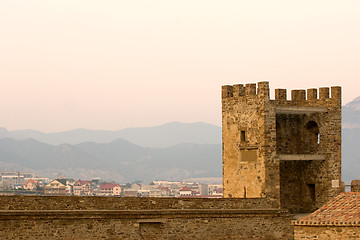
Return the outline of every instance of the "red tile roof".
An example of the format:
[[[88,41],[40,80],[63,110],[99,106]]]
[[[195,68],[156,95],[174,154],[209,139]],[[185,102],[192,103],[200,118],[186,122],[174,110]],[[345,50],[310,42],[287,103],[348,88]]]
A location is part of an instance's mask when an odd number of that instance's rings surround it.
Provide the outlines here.
[[[158,187],[158,189],[165,191],[170,191],[172,190],[168,187],[160,187],[162,186]]]
[[[189,187],[185,186],[181,188],[180,191],[192,191]]]
[[[87,181],[83,180],[85,181],[79,179],[75,184],[79,183],[81,185],[89,184],[92,185],[92,181]]]
[[[223,193],[223,188],[219,188],[214,191],[217,193]]]
[[[342,193],[327,203],[322,207],[313,213],[292,222],[293,225],[310,225],[333,226],[340,225],[360,226],[360,192],[345,192],[347,193]]]
[[[118,184],[103,184],[105,185],[100,185],[100,189],[112,189],[117,186],[122,187]]]
[[[37,184],[38,184],[38,181],[31,179],[28,180],[28,181],[23,184],[26,185],[32,182],[32,183]]]

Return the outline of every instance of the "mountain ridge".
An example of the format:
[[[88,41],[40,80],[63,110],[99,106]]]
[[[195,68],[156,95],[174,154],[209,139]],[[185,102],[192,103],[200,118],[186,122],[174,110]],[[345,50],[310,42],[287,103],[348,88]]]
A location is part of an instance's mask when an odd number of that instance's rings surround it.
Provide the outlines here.
[[[348,129],[360,128],[360,97],[357,97],[352,101],[342,107],[342,127]]]
[[[13,170],[12,167],[19,169],[26,169],[34,172],[39,176],[51,178],[55,178],[61,173],[66,173],[66,177],[89,179],[96,177],[100,177],[106,180],[114,180],[121,183],[129,182],[139,180],[146,182],[157,179],[181,180],[190,177],[221,177],[221,145],[202,144],[194,144],[194,147],[189,147],[183,152],[183,147],[179,148],[174,147],[164,148],[148,148],[139,146],[122,139],[119,139],[110,143],[83,143],[75,145],[65,144],[54,146],[40,142],[36,140],[16,140],[8,138],[6,139],[0,139],[0,166],[1,170]]]
[[[214,144],[221,142],[221,128],[215,125],[199,122],[192,123],[170,122],[158,126],[150,127],[128,128],[114,131],[106,130],[90,130],[81,128],[62,132],[48,133],[32,130],[25,130],[7,131],[5,127],[0,133],[0,138],[4,138],[9,137],[18,140],[32,138],[42,142],[56,146],[63,143],[76,144],[91,141],[98,143],[108,143],[117,139],[121,138],[141,146],[148,147],[167,147],[185,142],[197,143],[201,144],[205,143]]]

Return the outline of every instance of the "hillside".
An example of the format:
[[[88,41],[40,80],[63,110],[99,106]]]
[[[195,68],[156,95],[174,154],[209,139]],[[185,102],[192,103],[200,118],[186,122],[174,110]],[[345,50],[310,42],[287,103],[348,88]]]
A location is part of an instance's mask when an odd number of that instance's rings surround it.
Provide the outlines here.
[[[102,144],[90,142],[74,145],[64,144],[56,146],[42,143],[32,139],[19,141],[7,138],[5,139],[0,139],[0,168],[4,170],[16,170],[23,169],[27,171],[32,171],[42,176],[53,178],[60,175],[64,175],[68,177],[87,179],[94,177],[100,177],[106,180],[114,180],[122,183],[140,180],[147,182],[151,180],[158,179],[181,180],[185,178],[196,177],[221,177],[221,145],[201,144],[183,144],[174,146],[167,148],[145,148],[131,143],[125,140],[121,139],[106,144]]]

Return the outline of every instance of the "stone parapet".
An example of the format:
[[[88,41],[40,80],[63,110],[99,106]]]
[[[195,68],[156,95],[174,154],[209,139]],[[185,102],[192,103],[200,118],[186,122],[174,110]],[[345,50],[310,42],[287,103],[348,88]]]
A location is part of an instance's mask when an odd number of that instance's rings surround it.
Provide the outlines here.
[[[360,180],[352,180],[351,185],[351,192],[360,192]]]
[[[156,219],[191,218],[209,217],[211,215],[212,218],[224,217],[239,218],[259,216],[265,217],[266,216],[277,216],[290,217],[289,212],[285,210],[273,209],[156,209],[152,210],[147,210],[7,210],[0,210],[0,220],[13,220],[36,219],[46,220],[55,219],[85,219],[89,218],[96,219],[152,219]]]
[[[288,211],[278,209],[260,208],[253,205],[261,202],[254,200],[251,204],[231,199],[186,199],[156,198],[126,198],[104,197],[71,197],[61,196],[57,197],[17,196],[0,197],[2,209],[10,208],[16,210],[0,210],[0,223],[1,239],[27,239],[32,240],[65,239],[160,239],[251,239],[291,239],[293,235],[293,229],[290,225],[290,216]]]
[[[341,104],[341,87],[337,86],[334,86],[330,88],[326,87],[319,88],[319,96],[318,94],[318,90],[314,88],[309,89],[305,90],[300,89],[298,90],[292,90],[291,93],[291,100],[287,100],[287,90],[285,89],[275,89],[275,101],[280,102],[287,101],[287,104],[306,105],[310,103],[312,105],[321,104],[328,99],[329,99],[338,105]],[[330,90],[331,88],[331,98],[330,95]]]
[[[272,204],[264,199],[255,198],[239,199],[230,199],[220,198],[216,199],[204,198],[158,198],[114,197],[109,197],[95,196],[91,197],[87,196],[0,196],[0,210],[83,210],[129,210],[182,209],[267,209],[272,208]]]
[[[269,99],[269,93],[270,91],[268,82],[259,82],[257,87],[255,83],[246,84],[245,86],[242,84],[228,85],[222,86],[222,97],[223,99],[235,97],[261,97],[267,99]]]
[[[287,89],[275,89],[275,97],[274,101],[279,102],[286,102],[287,105],[315,105],[319,104],[323,106],[324,102],[331,101],[337,105],[341,105],[341,100],[342,96],[341,91],[341,87],[337,86],[330,87],[322,87],[318,89],[314,88],[309,89],[305,90],[301,89],[291,90],[291,98],[289,101],[287,98]],[[269,82],[259,82],[257,87],[255,83],[245,84],[226,85],[222,86],[222,99],[234,98],[235,97],[252,98],[257,97],[266,99],[270,99],[270,93]]]

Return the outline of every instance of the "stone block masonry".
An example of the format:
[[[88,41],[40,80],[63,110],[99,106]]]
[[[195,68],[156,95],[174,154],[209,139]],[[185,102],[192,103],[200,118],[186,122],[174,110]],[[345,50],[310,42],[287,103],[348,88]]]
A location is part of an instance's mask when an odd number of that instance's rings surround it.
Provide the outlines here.
[[[319,240],[359,240],[360,238],[360,231],[358,226],[351,227],[351,226],[338,227],[328,226],[296,226],[296,229],[294,235],[294,239],[297,240],[318,239]]]
[[[267,199],[226,199],[220,198],[216,199],[206,198],[158,198],[114,197],[102,197],[98,196],[94,197],[82,196],[0,196],[0,210],[18,210],[22,211],[33,210],[142,210],[181,209],[271,209],[271,203],[264,201]]]
[[[265,198],[272,202],[272,206],[289,210],[294,213],[309,212],[314,211],[342,191],[341,180],[341,88],[337,87],[313,89],[291,91],[291,100],[287,99],[287,89],[275,89],[275,99],[270,99],[269,82],[260,82],[256,84],[240,84],[222,87],[223,173],[224,198]]]
[[[268,204],[255,199],[193,199],[151,198],[86,197],[62,196],[54,197],[24,196],[1,196],[0,225],[0,239],[132,239],[271,239],[291,239],[293,235],[293,229],[290,225],[290,217],[288,212],[278,209],[265,208]]]
[[[352,180],[351,185],[351,192],[360,192],[360,180]]]

